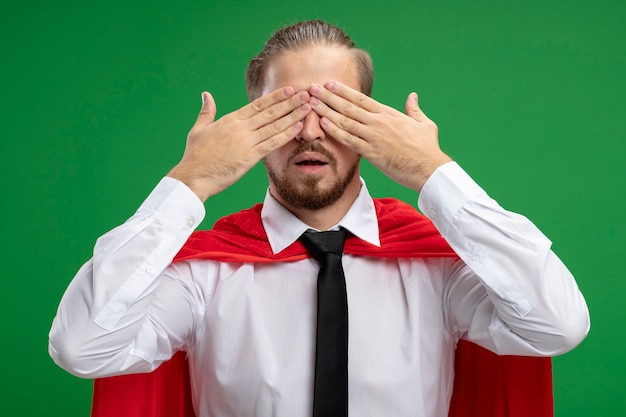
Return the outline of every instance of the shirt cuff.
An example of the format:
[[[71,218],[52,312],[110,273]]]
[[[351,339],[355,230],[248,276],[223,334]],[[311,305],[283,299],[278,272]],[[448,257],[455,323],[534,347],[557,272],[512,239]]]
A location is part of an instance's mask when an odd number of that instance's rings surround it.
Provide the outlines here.
[[[450,221],[468,201],[477,199],[487,197],[486,192],[455,162],[448,162],[437,169],[428,179],[422,188],[418,200],[418,207],[435,225],[439,229],[441,233],[445,235],[448,231]]]
[[[205,209],[204,205],[194,192],[182,182],[176,179],[166,176],[161,180],[139,208],[138,212],[145,213],[155,217],[158,221],[174,230],[182,230],[194,229],[201,223],[205,216]]]

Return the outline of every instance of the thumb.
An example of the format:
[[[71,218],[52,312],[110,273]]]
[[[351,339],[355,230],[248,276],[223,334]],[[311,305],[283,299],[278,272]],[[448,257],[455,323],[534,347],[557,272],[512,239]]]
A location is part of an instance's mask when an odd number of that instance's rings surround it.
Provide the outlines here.
[[[216,106],[215,101],[211,94],[205,91],[206,92],[202,92],[202,106],[195,125],[207,125],[213,123],[216,113]]]
[[[418,121],[425,121],[426,117],[419,107],[418,102],[418,96],[416,92],[411,92],[408,96],[405,105],[405,113],[412,118]]]

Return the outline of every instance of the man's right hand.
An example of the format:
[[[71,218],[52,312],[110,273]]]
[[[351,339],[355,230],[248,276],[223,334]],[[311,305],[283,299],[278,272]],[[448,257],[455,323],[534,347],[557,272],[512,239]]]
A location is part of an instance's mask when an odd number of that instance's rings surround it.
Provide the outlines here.
[[[283,146],[295,137],[303,127],[302,119],[312,110],[308,102],[310,96],[305,90],[295,94],[293,87],[284,87],[255,100],[247,105],[215,121],[216,107],[213,97],[207,92],[202,93],[202,108],[196,122],[188,134],[186,146],[182,159],[167,175],[185,183],[204,202],[209,197],[222,191],[237,181],[259,161],[271,152]]]

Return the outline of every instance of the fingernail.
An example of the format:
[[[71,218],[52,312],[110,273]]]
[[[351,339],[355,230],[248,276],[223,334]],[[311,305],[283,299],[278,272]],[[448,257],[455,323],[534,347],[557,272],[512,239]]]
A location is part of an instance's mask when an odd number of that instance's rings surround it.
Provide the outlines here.
[[[336,82],[332,81],[331,80],[328,84],[328,89],[330,90],[334,90],[336,87]]]
[[[284,97],[286,97],[287,98],[292,96],[293,94],[293,88],[289,87],[285,87],[282,92]]]
[[[318,84],[312,84],[311,87],[311,93],[315,94],[319,94],[322,90],[320,85]]]
[[[318,106],[320,103],[320,102],[316,97],[312,97],[309,101],[310,105],[314,107]]]
[[[298,97],[301,102],[305,102],[309,100],[309,95],[307,92],[303,91],[301,91],[298,95]]]
[[[206,100],[205,95],[204,93],[201,93],[201,97],[202,105],[204,105]]]

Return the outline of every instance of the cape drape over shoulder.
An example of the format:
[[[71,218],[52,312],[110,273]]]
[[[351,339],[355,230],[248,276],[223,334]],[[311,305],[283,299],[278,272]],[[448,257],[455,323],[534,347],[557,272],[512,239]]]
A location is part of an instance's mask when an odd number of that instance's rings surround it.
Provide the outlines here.
[[[553,409],[551,359],[519,356],[499,356],[472,343],[461,340],[456,351],[454,388],[449,417],[553,417]],[[119,376],[95,380],[92,410],[92,417],[113,417],[124,416],[145,417],[195,417],[191,403],[188,365],[183,352],[178,353],[151,373]],[[303,259],[309,256],[303,245],[298,241],[279,253],[273,254],[261,221],[261,203],[251,208],[219,219],[212,230],[194,232],[176,256],[174,262],[195,259],[204,259],[225,262],[289,262]],[[352,255],[395,258],[458,257],[430,221],[411,206],[396,199],[374,199],[379,224],[381,247],[377,247],[352,236],[346,241],[344,252]]]
[[[229,262],[282,262],[299,260],[309,257],[305,247],[298,241],[279,253],[273,254],[261,221],[262,204],[257,204],[251,208],[220,219],[210,231],[195,231],[173,261],[178,261],[201,258]],[[379,223],[381,247],[377,247],[352,236],[346,242],[344,250],[348,254],[391,258],[446,257],[456,256],[431,222],[410,205],[392,198],[374,200]]]

